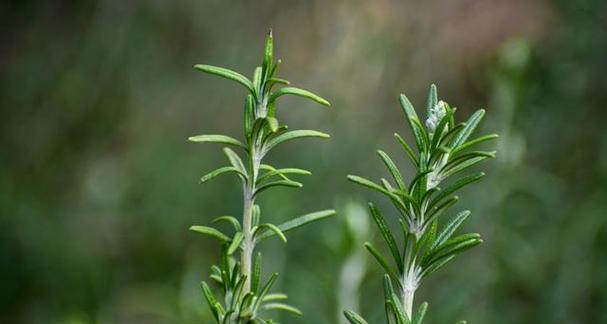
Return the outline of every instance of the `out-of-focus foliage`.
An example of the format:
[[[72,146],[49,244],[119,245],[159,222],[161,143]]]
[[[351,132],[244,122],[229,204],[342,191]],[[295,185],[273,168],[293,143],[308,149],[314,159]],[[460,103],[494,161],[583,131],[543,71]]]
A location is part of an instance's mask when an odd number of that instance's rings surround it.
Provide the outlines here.
[[[434,306],[427,316],[427,323],[441,323],[464,317],[471,323],[595,323],[607,322],[607,249],[607,137],[605,131],[607,92],[607,4],[604,0],[366,1],[121,1],[3,1],[0,5],[0,106],[3,114],[0,123],[0,323],[198,323],[212,320],[198,289],[198,281],[209,274],[207,261],[219,258],[215,246],[186,231],[190,224],[209,222],[215,215],[239,213],[242,198],[231,194],[237,179],[201,188],[193,176],[218,165],[223,159],[221,152],[209,153],[184,142],[192,130],[240,135],[239,125],[225,122],[241,118],[242,95],[209,78],[201,78],[190,66],[202,61],[243,71],[257,63],[262,36],[272,26],[280,45],[277,55],[288,59],[281,74],[305,88],[318,89],[333,103],[332,114],[296,105],[282,112],[286,124],[311,125],[330,132],[333,140],[308,150],[305,142],[277,150],[271,161],[278,165],[305,165],[313,174],[299,193],[276,191],[283,204],[266,209],[269,221],[280,223],[309,206],[331,206],[336,195],[361,195],[343,176],[376,164],[367,152],[374,148],[397,149],[390,137],[394,130],[405,133],[395,94],[406,89],[411,98],[424,98],[427,84],[436,82],[445,98],[461,107],[484,107],[487,111],[486,130],[499,133],[500,159],[487,163],[492,179],[481,189],[462,194],[462,207],[476,211],[465,227],[483,233],[485,243],[461,257],[430,280],[417,300],[432,300]],[[286,248],[276,241],[261,248],[274,259],[267,272],[289,273],[274,284],[307,315],[304,320],[289,318],[289,323],[338,323],[338,279],[350,255],[344,221],[336,217],[316,227],[296,231]],[[382,294],[376,266],[367,266],[360,290]],[[360,309],[373,324],[382,320],[383,310],[361,302]],[[312,240],[328,248],[311,249],[303,243]]]

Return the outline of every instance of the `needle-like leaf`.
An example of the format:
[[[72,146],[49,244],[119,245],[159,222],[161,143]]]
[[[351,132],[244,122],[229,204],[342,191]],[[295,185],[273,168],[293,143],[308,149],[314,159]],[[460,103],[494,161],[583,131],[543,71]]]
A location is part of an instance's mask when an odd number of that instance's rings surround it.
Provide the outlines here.
[[[203,72],[216,75],[239,83],[247,88],[251,93],[255,93],[255,91],[252,83],[249,79],[242,75],[234,71],[224,68],[210,65],[198,64],[194,66],[194,68]]]
[[[207,142],[214,143],[226,144],[235,146],[246,149],[248,147],[236,139],[223,135],[211,134],[209,135],[200,135],[189,137],[188,139],[190,142],[201,143]]]
[[[292,95],[306,98],[325,106],[330,106],[329,102],[323,98],[309,91],[302,89],[294,87],[283,87],[272,94],[269,98],[269,103],[271,103],[281,96],[286,95]]]

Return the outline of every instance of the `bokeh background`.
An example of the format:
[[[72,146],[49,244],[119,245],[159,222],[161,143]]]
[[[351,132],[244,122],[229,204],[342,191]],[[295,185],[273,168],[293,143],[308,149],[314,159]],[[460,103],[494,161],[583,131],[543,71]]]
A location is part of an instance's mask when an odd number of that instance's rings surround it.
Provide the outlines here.
[[[458,108],[460,119],[479,107],[488,109],[482,132],[500,132],[498,158],[482,166],[490,176],[464,193],[459,207],[473,210],[465,229],[484,233],[485,243],[453,262],[423,285],[415,301],[430,300],[428,323],[451,323],[460,318],[473,323],[607,323],[607,106],[607,2],[601,0],[320,1],[220,0],[193,1],[1,1],[0,5],[0,323],[211,323],[210,314],[198,288],[218,256],[217,242],[186,231],[190,224],[207,224],[214,216],[240,213],[241,197],[237,180],[225,177],[201,187],[196,181],[204,172],[225,163],[219,146],[187,144],[187,136],[219,132],[241,137],[242,87],[192,70],[194,63],[215,64],[249,74],[260,64],[264,34],[273,27],[277,54],[284,59],[282,76],[329,99],[334,105],[328,110],[297,98],[283,99],[278,118],[293,128],[313,128],[333,134],[330,141],[301,141],[276,150],[270,159],[275,165],[309,168],[314,174],[304,180],[305,188],[278,190],[261,202],[265,217],[276,222],[319,209],[337,208],[340,216],[293,232],[286,246],[274,239],[259,246],[266,255],[266,272],[281,272],[276,289],[290,294],[291,302],[302,309],[306,317],[276,316],[284,323],[340,323],[343,307],[359,309],[373,323],[382,323],[381,271],[363,252],[364,240],[379,240],[364,207],[367,200],[378,202],[386,214],[393,213],[386,201],[345,181],[345,174],[355,173],[375,178],[385,174],[374,150],[382,148],[398,159],[407,175],[411,171],[392,136],[394,130],[409,136],[396,98],[403,91],[421,107],[430,83],[437,83],[440,97]]]

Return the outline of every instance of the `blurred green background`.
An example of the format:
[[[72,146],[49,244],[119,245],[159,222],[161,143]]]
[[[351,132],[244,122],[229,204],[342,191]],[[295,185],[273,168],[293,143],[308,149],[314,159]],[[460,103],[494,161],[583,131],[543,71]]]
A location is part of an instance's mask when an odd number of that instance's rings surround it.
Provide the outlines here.
[[[192,70],[193,63],[222,65],[249,75],[261,61],[264,34],[273,27],[277,56],[284,58],[282,76],[331,100],[330,111],[297,98],[283,100],[278,117],[293,128],[313,128],[333,134],[330,141],[303,141],[278,149],[269,159],[276,165],[311,169],[303,190],[281,189],[261,201],[265,216],[275,223],[314,210],[336,207],[340,216],[293,232],[287,245],[272,239],[259,247],[273,263],[264,270],[281,272],[278,285],[305,314],[305,318],[281,317],[282,323],[340,323],[341,308],[357,308],[374,323],[382,323],[381,271],[363,252],[363,241],[378,239],[364,207],[367,200],[378,202],[387,215],[392,211],[386,201],[345,181],[345,174],[354,173],[376,178],[385,174],[374,150],[383,148],[405,166],[405,158],[392,138],[393,131],[409,135],[396,98],[403,91],[421,107],[430,82],[436,82],[440,97],[458,108],[460,119],[481,106],[488,110],[483,132],[500,132],[498,159],[484,165],[489,177],[464,193],[459,207],[474,210],[465,228],[482,233],[486,243],[452,263],[423,285],[415,301],[430,300],[428,323],[450,323],[461,318],[473,323],[607,323],[607,119],[607,1],[595,0],[318,1],[222,0],[190,1],[1,1],[0,6],[0,146],[0,323],[212,323],[198,287],[219,255],[216,241],[186,231],[190,224],[205,224],[217,215],[240,213],[241,193],[236,179],[222,178],[200,187],[196,181],[204,172],[225,163],[219,146],[186,144],[187,136],[218,132],[241,137],[242,87]]]

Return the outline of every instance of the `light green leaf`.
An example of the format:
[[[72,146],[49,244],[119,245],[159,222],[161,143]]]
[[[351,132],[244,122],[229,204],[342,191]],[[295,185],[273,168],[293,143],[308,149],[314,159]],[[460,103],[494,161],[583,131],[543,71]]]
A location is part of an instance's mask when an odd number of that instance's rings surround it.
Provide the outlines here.
[[[231,223],[235,230],[237,231],[241,231],[241,225],[239,221],[239,220],[232,216],[220,216],[211,221],[214,223],[221,221],[225,221]]]
[[[269,182],[260,186],[260,187],[256,189],[253,195],[254,197],[260,194],[260,193],[273,187],[284,186],[282,187],[300,188],[304,185],[298,182],[287,180],[279,180],[277,181]]]
[[[331,106],[329,102],[323,98],[309,91],[302,89],[294,87],[284,87],[271,94],[268,103],[274,102],[274,101],[281,96],[286,95],[293,95],[302,97],[307,98],[316,102],[322,105]]]
[[[280,134],[271,138],[265,143],[264,148],[266,152],[278,145],[284,142],[292,140],[301,138],[310,137],[329,138],[329,135],[318,131],[310,130],[295,130]]]
[[[437,88],[435,84],[431,84],[428,95],[426,107],[427,113],[426,117],[429,117],[431,114],[431,110],[438,102]]]
[[[418,309],[414,316],[412,324],[422,324],[426,313],[427,312],[428,304],[427,302],[423,302],[418,308]]]
[[[275,169],[273,168],[272,170],[265,173],[258,178],[257,183],[258,184],[274,176],[280,176],[285,180],[290,180],[284,175],[289,174],[310,175],[312,173],[306,170],[295,168],[291,168]]]
[[[484,109],[477,110],[467,121],[465,126],[458,134],[455,138],[450,147],[455,148],[464,143],[468,138],[474,131],[483,117],[485,113]]]
[[[350,323],[351,324],[367,324],[369,323],[365,320],[358,314],[353,311],[349,310],[345,310],[347,311],[344,311],[344,315]]]
[[[264,53],[263,67],[264,73],[266,78],[268,78],[272,75],[269,74],[272,66],[273,56],[273,39],[272,30],[270,29],[266,37]]]
[[[457,147],[453,149],[452,154],[454,155],[465,150],[466,149],[475,145],[491,140],[495,139],[499,137],[498,134],[490,134],[488,135],[482,136],[472,140],[468,141]]]
[[[302,314],[302,312],[298,309],[292,306],[286,304],[280,303],[267,303],[269,304],[264,304],[262,307],[266,310],[281,310],[289,312],[299,316],[303,315]]]
[[[255,293],[256,293],[261,275],[262,260],[262,256],[260,252],[258,252],[255,258],[254,263],[252,276],[251,281],[251,291]]]
[[[227,147],[223,149],[224,153],[225,154],[232,165],[234,167],[240,171],[240,173],[247,175],[246,179],[247,178],[248,178],[247,172],[245,167],[242,161],[238,155],[232,150]]]
[[[470,211],[466,210],[460,212],[446,225],[432,245],[431,248],[432,250],[436,248],[442,244],[449,239],[470,214]]]
[[[195,225],[189,228],[189,230],[206,235],[208,235],[216,238],[224,242],[230,242],[231,240],[229,237],[218,230],[214,228],[209,227],[205,226]]]
[[[232,255],[240,246],[240,245],[242,242],[244,237],[242,232],[236,232],[228,248],[227,253],[228,255]]]
[[[457,180],[449,185],[443,190],[441,190],[431,202],[428,206],[428,209],[431,209],[433,207],[443,199],[452,194],[463,187],[469,184],[477,181],[484,177],[485,173],[481,172],[476,174],[470,175]]]
[[[201,135],[189,137],[188,141],[192,142],[201,143],[205,142],[225,144],[236,146],[246,149],[248,147],[238,140],[228,136],[212,134],[213,135]]]
[[[252,83],[249,79],[242,75],[234,71],[225,68],[214,66],[208,65],[198,64],[194,66],[194,68],[203,72],[216,75],[239,83],[247,88],[251,93],[255,93],[255,91]]]
[[[200,179],[200,183],[203,183],[216,177],[222,174],[232,172],[236,173],[240,175],[246,179],[247,175],[240,170],[234,167],[230,166],[228,167],[222,167],[215,170],[205,175]]]
[[[285,294],[279,293],[271,293],[273,294],[268,294],[263,298],[263,302],[278,301],[283,300],[287,300],[288,298],[289,297]]]
[[[284,233],[313,222],[314,222],[336,215],[335,210],[324,210],[322,211],[314,212],[297,217],[279,225],[278,224],[278,228]],[[275,233],[270,231],[266,231],[262,233],[256,238],[260,241],[271,236],[275,235]]]
[[[257,238],[258,235],[263,234],[265,228],[265,231],[269,231],[276,235],[280,237],[280,238],[284,243],[288,242],[286,237],[279,227],[273,224],[269,223],[267,223],[259,225],[253,236]]]

